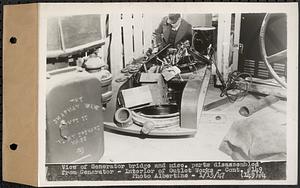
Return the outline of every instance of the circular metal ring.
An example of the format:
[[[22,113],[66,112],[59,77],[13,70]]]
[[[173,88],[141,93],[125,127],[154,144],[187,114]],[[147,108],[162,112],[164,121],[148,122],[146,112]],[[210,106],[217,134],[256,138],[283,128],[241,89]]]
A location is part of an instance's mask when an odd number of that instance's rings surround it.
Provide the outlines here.
[[[117,126],[125,128],[126,127],[128,127],[133,124],[132,115],[132,114],[131,110],[130,110],[126,108],[119,108],[115,113],[115,119]]]
[[[285,58],[287,54],[287,50],[283,50],[275,54],[268,56],[266,52],[265,41],[265,35],[268,24],[269,21],[272,16],[272,14],[269,14],[267,13],[264,18],[261,27],[259,37],[260,50],[265,64],[269,72],[278,83],[285,88],[287,88],[287,84],[279,77],[270,64],[269,60],[270,61],[275,59],[278,60],[281,58],[284,58],[285,55]]]

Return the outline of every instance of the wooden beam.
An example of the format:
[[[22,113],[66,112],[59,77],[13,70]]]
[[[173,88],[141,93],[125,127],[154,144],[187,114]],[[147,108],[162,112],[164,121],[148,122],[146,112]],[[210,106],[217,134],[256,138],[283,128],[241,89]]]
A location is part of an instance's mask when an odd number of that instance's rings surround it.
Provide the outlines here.
[[[132,15],[134,14],[125,13],[124,15],[123,13],[123,18],[121,21],[123,29],[124,48],[125,64],[126,64],[130,63],[133,59],[134,56],[133,51],[133,44],[134,46],[133,39],[134,30],[133,26],[133,22]]]
[[[142,15],[141,13],[137,13],[133,15],[134,22],[133,23],[134,28],[133,32],[134,36],[134,57],[135,59],[139,57],[143,54],[143,49],[142,32]]]
[[[122,49],[120,45],[121,44],[121,38],[120,19],[120,14],[111,14],[110,21],[110,25],[109,27],[111,31],[110,31],[112,34],[111,53],[111,73],[112,73],[114,78],[116,78],[120,76],[121,75],[120,71],[123,67],[122,62]]]
[[[223,79],[227,81],[228,75],[231,71],[228,69],[230,69],[229,64],[230,63],[229,60],[230,49],[231,41],[231,14],[224,14],[224,31],[223,35],[224,35],[222,43],[222,57],[223,75]]]
[[[223,73],[223,79],[226,80],[227,80],[228,75],[229,71],[229,57],[230,47],[229,49],[230,44],[230,40],[231,22],[231,14],[219,14],[218,23],[218,27],[217,46],[217,65],[219,70],[222,75]]]
[[[233,58],[231,67],[231,71],[236,71],[238,68],[238,63],[239,51],[240,35],[241,18],[241,13],[235,13],[235,17],[234,30],[234,34],[233,49],[232,47],[233,53]]]
[[[239,85],[243,88],[245,88],[249,87],[248,89],[249,92],[260,93],[260,94],[269,95],[273,95],[277,97],[279,97],[285,99],[287,98],[286,89],[285,89],[281,87],[273,86],[269,85],[261,84],[254,83],[250,84],[250,88],[249,85],[249,83],[240,82]]]
[[[212,109],[216,108],[229,102],[228,98],[226,97],[224,98],[222,98],[217,100],[205,105],[203,108],[203,111],[208,111]]]
[[[143,24],[144,40],[144,52],[145,52],[149,49],[147,48],[152,48],[152,42],[151,44],[152,38],[152,34],[154,30],[153,27],[152,18],[151,20],[152,16],[153,15],[148,14],[144,14],[143,17]]]

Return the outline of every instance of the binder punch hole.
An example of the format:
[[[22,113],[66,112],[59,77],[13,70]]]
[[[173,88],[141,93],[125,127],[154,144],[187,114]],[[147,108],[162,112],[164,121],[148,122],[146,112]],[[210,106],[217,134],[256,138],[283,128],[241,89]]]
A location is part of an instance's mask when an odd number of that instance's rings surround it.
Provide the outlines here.
[[[10,149],[14,151],[17,149],[18,145],[14,143],[10,145]]]
[[[17,38],[16,37],[12,36],[9,41],[10,41],[11,44],[16,44],[17,42]]]

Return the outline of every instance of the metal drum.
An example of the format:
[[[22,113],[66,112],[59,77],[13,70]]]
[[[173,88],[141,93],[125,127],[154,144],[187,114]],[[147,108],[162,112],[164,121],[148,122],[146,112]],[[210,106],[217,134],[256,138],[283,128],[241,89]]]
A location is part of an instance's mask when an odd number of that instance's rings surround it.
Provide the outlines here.
[[[192,47],[201,54],[204,55],[208,55],[208,49],[210,45],[213,46],[214,46],[214,32],[216,28],[214,27],[193,27],[192,30],[193,30]]]
[[[99,95],[101,81],[90,73],[83,71],[79,71],[75,68],[67,68],[65,69],[61,69],[48,73],[47,82],[46,113],[46,120],[47,124],[46,131],[46,163],[64,163],[87,162],[98,162],[104,151],[103,119],[102,110],[101,95]]]

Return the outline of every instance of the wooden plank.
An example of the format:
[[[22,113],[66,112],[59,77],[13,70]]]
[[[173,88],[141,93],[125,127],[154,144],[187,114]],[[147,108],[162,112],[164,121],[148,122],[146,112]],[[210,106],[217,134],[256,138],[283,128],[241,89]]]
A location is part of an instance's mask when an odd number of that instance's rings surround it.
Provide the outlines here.
[[[107,60],[108,50],[109,40],[107,40],[106,31],[105,33],[106,29],[106,22],[105,24],[106,16],[108,15],[104,14],[102,16],[101,14],[100,20],[101,34],[103,41],[104,39],[104,43],[101,47],[98,52],[98,54],[107,65]]]
[[[270,86],[266,85],[252,83],[250,87],[249,91],[254,92],[256,92],[268,95],[272,95],[282,98],[287,98],[286,91],[286,89],[279,87]]]
[[[217,100],[205,105],[203,108],[203,111],[208,111],[210,110],[218,107],[229,102],[228,98],[226,97],[224,98],[222,98]]]
[[[132,29],[133,23],[132,14],[126,13],[127,14],[123,14],[122,24],[123,28],[123,32],[124,46],[124,54],[125,64],[126,64],[130,63],[133,59],[133,27]]]
[[[252,81],[252,83],[262,84],[274,86],[281,87],[276,80],[272,79],[263,79],[252,77],[253,78],[248,77],[246,78],[245,79],[250,82]]]
[[[133,25],[134,43],[134,58],[137,58],[142,56],[143,52],[143,48],[142,31],[142,15],[141,13],[137,13],[133,15]]]
[[[218,24],[217,41],[217,63],[216,63],[218,68],[221,74],[223,72],[222,59],[223,46],[223,42],[224,34],[223,36],[224,30],[224,18],[223,14],[219,14],[218,17]],[[215,74],[215,71],[213,71],[213,74]]]
[[[224,14],[224,25],[223,36],[224,34],[222,45],[222,56],[223,74],[223,79],[226,80],[227,80],[229,72],[230,72],[229,67],[229,57],[231,41],[231,14]]]
[[[223,79],[226,80],[227,80],[228,75],[229,71],[229,57],[230,47],[229,49],[230,43],[230,39],[231,19],[231,14],[219,14],[218,30],[217,47],[217,65],[219,70],[222,75],[223,72]]]
[[[110,31],[112,34],[111,53],[111,72],[115,78],[120,76],[121,75],[120,71],[123,67],[122,62],[122,58],[121,39],[120,18],[120,14],[111,14],[110,17],[110,25],[109,27],[111,31]]]
[[[281,87],[274,86],[262,84],[253,83],[249,86],[251,87],[247,90],[250,92],[258,93],[268,95],[272,95],[285,99],[287,98],[286,89],[285,89]],[[246,88],[249,87],[247,82],[247,86],[246,83],[242,82],[239,83],[239,84],[242,88]]]
[[[235,21],[234,26],[235,26],[234,30],[234,34],[233,51],[233,61],[231,67],[231,71],[234,71],[238,69],[238,64],[239,48],[240,33],[241,19],[241,15],[240,13],[236,13],[235,16]]]
[[[151,44],[152,38],[152,34],[154,30],[153,27],[152,19],[150,18],[152,18],[150,14],[144,14],[143,19],[143,24],[142,28],[143,26],[144,38],[144,44],[143,49],[144,47],[144,52],[145,52],[149,49],[147,48],[152,48],[152,42]]]

